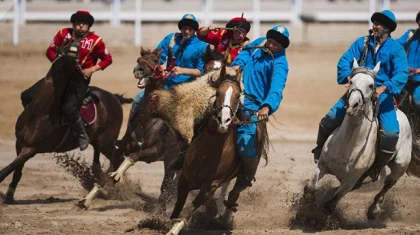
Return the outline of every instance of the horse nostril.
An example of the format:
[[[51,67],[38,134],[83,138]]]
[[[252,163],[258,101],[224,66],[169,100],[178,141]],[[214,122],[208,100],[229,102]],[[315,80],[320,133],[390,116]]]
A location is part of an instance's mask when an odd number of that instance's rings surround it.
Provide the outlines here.
[[[231,118],[227,118],[225,122],[225,123],[229,123],[231,120]]]
[[[357,107],[359,104],[359,102],[356,102],[354,105],[354,107]]]
[[[218,116],[217,119],[218,123],[222,123],[222,119],[221,116]]]

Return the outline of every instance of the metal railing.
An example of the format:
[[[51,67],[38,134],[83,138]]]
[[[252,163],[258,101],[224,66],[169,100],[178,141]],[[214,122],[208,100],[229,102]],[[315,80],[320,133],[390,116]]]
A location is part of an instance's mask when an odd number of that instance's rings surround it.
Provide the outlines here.
[[[260,8],[264,0],[251,0],[247,1],[241,0],[241,2],[253,3],[246,6],[239,6],[237,11],[221,11],[215,10],[214,0],[202,0],[199,4],[201,10],[190,11],[202,24],[207,25],[215,21],[227,21],[234,16],[240,14],[242,7],[248,20],[253,22],[252,26],[254,39],[259,36],[261,22],[289,22],[295,25],[299,25],[303,22],[366,22],[370,19],[370,15],[377,10],[386,9],[390,9],[390,0],[367,0],[369,4],[360,11],[329,11],[311,10],[303,12],[304,4],[310,5],[310,0],[271,0],[272,5],[280,3],[287,7],[282,10],[264,9]],[[188,12],[170,9],[164,10],[154,10],[146,9],[143,5],[146,0],[132,0],[130,3],[134,2],[134,6],[130,5],[128,10],[122,8],[122,4],[121,0],[111,0],[108,9],[104,8],[97,10],[90,10],[94,16],[96,21],[109,21],[112,26],[118,27],[122,21],[134,22],[134,43],[137,47],[141,44],[142,32],[142,22],[146,21],[151,22],[175,22],[179,20],[181,16]],[[10,8],[0,15],[0,20],[6,20],[13,21],[13,45],[19,44],[19,24],[25,24],[26,21],[68,21],[70,16],[75,11],[59,11],[53,10],[47,11],[42,9],[28,10],[26,0],[9,0]],[[398,21],[413,21],[417,12],[408,10],[394,12],[397,16]],[[85,5],[94,4],[87,0],[83,0]],[[232,3],[226,1],[222,4]],[[13,13],[9,10],[13,8]],[[50,1],[52,5],[55,2]],[[156,2],[160,0],[152,0]]]

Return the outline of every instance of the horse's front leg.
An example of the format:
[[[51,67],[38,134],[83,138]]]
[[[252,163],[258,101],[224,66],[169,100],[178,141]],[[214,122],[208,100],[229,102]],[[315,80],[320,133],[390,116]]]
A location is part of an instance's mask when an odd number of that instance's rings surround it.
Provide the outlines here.
[[[360,177],[352,177],[354,178],[349,178],[340,182],[340,185],[335,192],[333,197],[324,205],[324,209],[325,209],[328,215],[331,215],[334,211],[338,203],[346,194],[352,190],[357,181]]]
[[[307,201],[313,201],[314,199],[314,195],[316,191],[318,184],[319,180],[321,180],[325,174],[325,171],[323,166],[319,161],[316,167],[310,180],[306,186],[305,184],[304,191],[304,199]]]

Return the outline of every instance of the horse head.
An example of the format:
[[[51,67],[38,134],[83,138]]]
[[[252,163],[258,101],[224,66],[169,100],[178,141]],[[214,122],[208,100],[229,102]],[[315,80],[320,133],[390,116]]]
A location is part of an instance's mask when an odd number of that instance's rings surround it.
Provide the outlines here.
[[[224,55],[219,52],[213,45],[209,44],[206,49],[206,51],[202,58],[204,63],[205,63],[205,72],[207,73],[212,71],[217,70],[221,68],[225,65],[224,59]]]
[[[161,50],[155,50],[153,51],[146,49],[141,48],[140,56],[137,60],[137,64],[133,71],[134,77],[139,80],[137,87],[141,89],[145,87],[150,84],[155,84],[156,80],[163,80],[160,79],[163,75],[164,70],[162,69],[160,64]]]
[[[356,59],[354,59],[352,72],[350,76],[349,83],[349,87],[347,91],[347,98],[346,102],[347,106],[346,114],[353,116],[357,115],[359,110],[363,110],[369,105],[376,99],[376,92],[375,81],[376,75],[380,68],[380,62],[377,63],[373,70],[367,68],[362,66],[359,66]]]
[[[225,133],[233,123],[236,116],[241,103],[240,103],[242,91],[240,84],[241,84],[241,73],[236,73],[236,75],[234,76],[226,73],[226,65],[221,68],[219,79],[215,81],[210,84],[212,86],[217,87],[215,98],[213,105],[213,117],[216,121],[218,125],[218,131],[221,133]]]

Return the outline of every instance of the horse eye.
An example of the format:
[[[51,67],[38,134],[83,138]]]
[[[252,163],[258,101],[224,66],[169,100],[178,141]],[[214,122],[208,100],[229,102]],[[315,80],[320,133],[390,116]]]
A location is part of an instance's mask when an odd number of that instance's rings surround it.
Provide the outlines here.
[[[371,84],[370,83],[369,88],[373,90],[374,88],[373,84]]]
[[[352,85],[352,81],[350,79],[349,84],[350,85]]]

